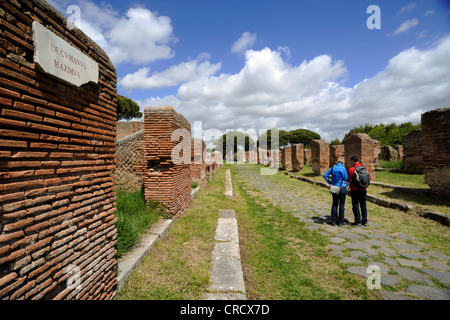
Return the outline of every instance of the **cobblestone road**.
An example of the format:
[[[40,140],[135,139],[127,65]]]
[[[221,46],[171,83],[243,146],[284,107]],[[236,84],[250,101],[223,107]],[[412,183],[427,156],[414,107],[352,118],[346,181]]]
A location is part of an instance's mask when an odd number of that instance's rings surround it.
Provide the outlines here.
[[[330,254],[342,257],[343,266],[347,271],[363,277],[368,277],[374,274],[367,273],[368,266],[377,265],[381,274],[380,278],[381,286],[380,295],[385,299],[410,299],[415,296],[420,299],[450,300],[450,293],[449,289],[450,281],[450,257],[438,251],[429,250],[428,245],[415,237],[407,234],[397,233],[382,225],[369,222],[368,227],[356,227],[349,224],[343,227],[329,225],[330,217],[331,196],[329,202],[319,201],[302,193],[301,188],[294,188],[290,182],[284,183],[279,183],[279,178],[259,174],[259,166],[249,170],[249,165],[235,165],[233,170],[239,183],[247,190],[254,189],[258,190],[263,198],[272,204],[293,215],[305,223],[305,229],[316,230],[324,236],[328,237],[331,243],[328,247]],[[410,280],[409,287],[398,289],[402,279]],[[353,222],[353,214],[347,204],[346,213],[346,218]],[[384,290],[385,286],[389,286],[389,290]],[[287,175],[285,179],[290,180]]]

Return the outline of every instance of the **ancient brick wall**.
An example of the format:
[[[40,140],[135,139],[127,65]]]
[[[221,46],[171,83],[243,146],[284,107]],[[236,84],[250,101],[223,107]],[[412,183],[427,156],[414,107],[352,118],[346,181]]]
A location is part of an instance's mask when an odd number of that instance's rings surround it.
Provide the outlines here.
[[[438,109],[426,112],[421,116],[422,128],[422,138],[425,181],[433,192],[446,195],[450,195],[450,112],[450,108],[446,108],[442,109]]]
[[[116,139],[120,139],[142,130],[144,130],[144,123],[139,121],[120,121],[118,122],[117,123],[117,132]]]
[[[396,149],[396,148],[389,146],[381,146],[380,150],[379,159],[385,160],[388,161],[394,161],[399,159],[399,155],[397,150]]]
[[[127,191],[140,190],[144,181],[144,170],[145,166],[144,151],[144,129],[133,134],[127,136],[121,139],[116,140],[116,167],[115,174],[117,187]]]
[[[348,170],[352,165],[351,158],[353,156],[357,156],[361,164],[365,166],[371,174],[372,179],[375,179],[375,163],[378,158],[379,142],[370,138],[367,134],[361,133],[356,133],[349,137],[344,144],[345,148],[345,166]]]
[[[336,160],[340,157],[345,157],[345,146],[343,145],[333,145],[335,146],[330,146],[330,166],[334,164]]]
[[[198,138],[191,138],[191,163],[190,167],[191,177],[191,181],[200,183],[202,185],[206,185],[206,176],[207,166],[204,155],[205,155],[206,144],[202,139]]]
[[[281,150],[281,168],[288,171],[292,170],[292,147],[290,146],[286,146],[285,148]]]
[[[408,173],[423,174],[424,170],[424,163],[422,159],[423,154],[422,145],[422,129],[418,129],[410,132],[402,138],[403,154],[403,165],[404,171]]]
[[[114,297],[116,288],[116,262],[115,193],[114,173],[115,165],[116,105],[116,77],[115,70],[108,57],[96,44],[77,29],[69,29],[64,17],[45,2],[34,0],[0,1],[0,246],[0,299],[110,299]],[[49,30],[78,50],[83,57],[88,56],[98,63],[98,84],[88,83],[79,87],[43,72],[34,61],[36,45],[33,39],[33,21],[39,22],[41,30]]]
[[[147,107],[144,111],[145,116],[144,125],[145,123],[144,153],[147,164],[144,177],[145,193],[145,199],[159,202],[165,205],[169,214],[176,218],[182,214],[189,204],[191,197],[190,193],[191,189],[190,168],[191,158],[191,126],[184,116],[170,107]],[[179,136],[184,134],[184,138],[179,138]]]
[[[304,148],[303,144],[295,144],[293,145],[292,146],[291,158],[292,166],[292,170],[296,172],[299,171],[303,168],[304,162]]]
[[[311,157],[311,149],[304,149],[304,165],[308,165],[310,163]]]
[[[314,174],[319,176],[324,174],[330,167],[329,158],[330,160],[330,148],[328,142],[324,140],[313,140],[311,143],[311,147],[312,169]]]

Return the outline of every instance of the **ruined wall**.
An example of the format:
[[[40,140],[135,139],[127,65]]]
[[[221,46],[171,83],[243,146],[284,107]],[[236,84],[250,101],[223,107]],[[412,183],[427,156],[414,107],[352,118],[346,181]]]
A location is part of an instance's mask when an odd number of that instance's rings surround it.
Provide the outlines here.
[[[422,159],[423,154],[422,139],[422,129],[418,129],[410,132],[402,138],[403,154],[403,165],[404,171],[408,173],[423,174],[424,170],[424,163]]]
[[[117,132],[116,139],[120,139],[142,130],[144,130],[144,123],[139,121],[120,121],[118,122],[117,123]]]
[[[184,116],[170,107],[147,107],[144,111],[145,118],[144,122],[145,126],[144,151],[147,166],[145,170],[144,182],[145,188],[145,199],[159,202],[165,205],[169,214],[176,218],[182,214],[189,204],[191,197],[191,186],[190,171],[191,153],[190,149],[191,145],[191,126]],[[186,136],[182,139],[176,140],[178,136],[177,132]],[[175,141],[172,141],[172,135],[175,132]],[[177,159],[172,158],[172,152]],[[185,140],[184,144],[180,143]],[[175,162],[180,159],[179,163]]]
[[[64,17],[45,2],[34,0],[0,1],[0,250],[0,299],[110,299],[114,297],[116,288],[116,262],[115,193],[114,173],[115,165],[116,105],[116,76],[114,68],[106,54],[91,40],[78,30],[69,28]],[[98,83],[90,83],[79,86],[62,80],[61,76],[72,77],[74,82],[85,76],[83,71],[72,65],[60,68],[64,74],[59,77],[48,74],[40,69],[46,58],[54,66],[56,47],[45,47],[48,51],[38,53],[33,38],[33,27],[46,32],[50,31],[65,42],[69,48],[77,48],[77,57],[83,61],[88,57],[98,63]],[[71,286],[68,280],[78,278],[78,282]],[[40,64],[35,63],[38,57]]]
[[[207,165],[205,161],[205,157],[204,157],[206,146],[205,142],[199,138],[192,138],[191,141],[191,166],[190,164],[191,180],[193,182],[197,182],[204,186],[206,183],[206,175]]]
[[[361,164],[365,166],[371,174],[372,179],[375,179],[375,163],[378,158],[379,142],[370,138],[367,134],[361,133],[356,133],[349,137],[344,144],[345,148],[345,166],[348,170],[352,165],[351,158],[353,156],[357,156]]]
[[[303,144],[294,144],[292,147],[291,160],[292,164],[292,168],[295,172],[299,171],[303,168],[304,162],[304,148]]]
[[[292,170],[292,147],[290,146],[286,146],[285,148],[281,150],[281,168],[288,171]]]
[[[340,157],[345,157],[345,146],[343,145],[333,145],[335,146],[330,146],[330,166],[334,164],[336,160]]]
[[[116,167],[115,174],[117,187],[127,191],[140,190],[144,181],[144,170],[145,166],[144,151],[144,129],[131,135],[129,135],[121,139],[116,140]]]
[[[308,165],[310,163],[311,157],[311,149],[304,149],[304,165]]]
[[[389,146],[382,146],[380,150],[379,159],[385,160],[388,161],[395,161],[399,159],[399,155],[397,150],[396,149],[396,148]]]
[[[446,195],[450,195],[450,112],[450,108],[443,109],[437,109],[424,113],[421,118],[422,126],[422,137],[424,170],[425,176],[425,181],[433,192]]]
[[[330,167],[329,158],[330,160],[330,150],[328,142],[324,140],[313,140],[311,143],[311,147],[312,169],[314,174],[318,176],[324,174]]]

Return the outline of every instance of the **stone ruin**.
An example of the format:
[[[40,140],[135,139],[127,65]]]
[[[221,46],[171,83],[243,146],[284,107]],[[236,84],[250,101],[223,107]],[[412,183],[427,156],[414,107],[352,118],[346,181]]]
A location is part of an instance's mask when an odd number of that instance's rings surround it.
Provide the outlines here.
[[[341,157],[344,158],[345,156],[345,146],[343,145],[332,145],[334,146],[330,146],[330,166],[332,166],[335,162],[335,161]]]
[[[292,155],[291,159],[292,165],[292,170],[295,172],[301,171],[304,165],[304,148],[303,144],[299,143],[301,144],[296,144],[292,145],[292,151],[291,155]]]
[[[204,141],[200,138],[191,138],[191,163],[190,168],[191,182],[196,182],[205,187],[206,183],[207,165],[205,159],[205,153],[206,145]]]
[[[379,141],[370,138],[367,134],[363,133],[356,133],[349,137],[345,142],[345,166],[347,170],[352,166],[351,157],[353,156],[357,156],[361,164],[367,168],[371,175],[372,180],[374,180],[376,176],[375,171],[375,164],[378,158],[379,152]]]
[[[318,176],[324,174],[330,167],[330,150],[328,142],[324,140],[313,140],[311,143],[311,147],[312,169],[314,174]]]
[[[145,199],[155,201],[165,205],[168,213],[175,218],[181,215],[187,207],[190,201],[191,180],[190,175],[191,149],[191,126],[184,116],[170,107],[147,107],[144,111],[145,134],[144,141],[144,156],[146,163],[144,181]]]
[[[404,136],[402,140],[403,152],[403,167],[405,172],[415,174],[424,174],[424,164],[422,161],[423,150],[422,143],[422,132],[421,128],[410,132]]]
[[[304,165],[308,165],[310,163],[311,159],[311,149],[306,149],[305,147],[304,152]]]
[[[281,150],[281,167],[283,170],[290,171],[292,168],[292,148],[291,146],[287,146]]]
[[[430,187],[431,191],[437,194],[450,195],[450,112],[450,108],[444,108],[426,112],[421,116],[422,130],[422,159],[425,177],[425,181]]]
[[[116,139],[118,140],[123,138],[140,131],[144,130],[144,123],[140,121],[121,121],[117,122],[117,132]]]
[[[77,28],[71,28],[66,18],[44,1],[34,0],[1,1],[0,18],[0,69],[0,180],[0,300],[79,299],[112,299],[116,293],[117,277],[115,210],[116,188],[114,178],[117,107],[116,102],[116,84],[117,78],[113,64],[102,49]],[[86,69],[74,64],[63,56],[56,53],[63,51],[76,58]]]

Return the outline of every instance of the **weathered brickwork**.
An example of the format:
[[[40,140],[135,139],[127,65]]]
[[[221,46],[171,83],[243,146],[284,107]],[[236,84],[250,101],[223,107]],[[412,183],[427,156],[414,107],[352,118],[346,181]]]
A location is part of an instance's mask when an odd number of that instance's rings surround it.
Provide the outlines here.
[[[206,185],[206,181],[207,165],[205,161],[205,154],[206,144],[202,139],[198,138],[191,138],[191,164],[190,168],[191,176],[191,181],[200,183],[202,186]]]
[[[304,164],[304,148],[303,144],[293,144],[292,147],[291,159],[292,165],[292,170],[295,172],[299,171],[303,168]]]
[[[311,149],[304,149],[304,165],[308,165],[310,163],[311,159]]]
[[[344,158],[345,156],[345,146],[343,145],[333,145],[335,146],[330,146],[330,166],[334,164],[337,159],[341,157]]]
[[[443,109],[438,109],[426,112],[421,116],[422,128],[422,137],[424,170],[425,176],[425,181],[433,192],[439,194],[450,195],[450,112],[450,108]]]
[[[123,138],[116,140],[116,167],[115,174],[117,187],[129,191],[141,189],[144,181],[144,171],[145,167],[144,150],[144,130],[142,130]]]
[[[352,165],[351,158],[353,156],[357,156],[361,164],[367,168],[371,175],[371,179],[375,179],[375,163],[378,158],[379,142],[376,140],[370,138],[367,134],[361,133],[356,133],[349,137],[345,142],[345,166],[348,170]]]
[[[139,121],[121,121],[117,122],[117,132],[116,139],[121,139],[125,137],[145,129],[144,128],[144,123]]]
[[[114,68],[106,54],[78,29],[70,30],[64,17],[45,2],[36,0],[0,1],[0,246],[0,299],[110,299],[114,297],[116,288],[116,267],[115,189],[114,174],[115,165],[116,105],[116,76]],[[91,83],[76,87],[41,71],[33,61],[34,49],[32,22],[36,21],[98,63],[99,67],[98,85]]]
[[[388,161],[395,161],[399,159],[399,155],[397,149],[393,147],[389,146],[382,146],[380,150],[379,159],[380,159]]]
[[[147,164],[144,177],[145,193],[145,199],[159,202],[165,205],[168,213],[175,218],[179,217],[186,209],[191,199],[191,183],[190,174],[191,152],[191,126],[184,116],[170,107],[148,107],[144,110],[145,120],[144,154]],[[172,152],[174,156],[172,159]]]
[[[324,174],[330,167],[329,158],[330,160],[330,148],[328,142],[324,140],[313,140],[311,143],[311,147],[312,169],[314,174],[318,176]]]
[[[281,168],[288,171],[292,170],[292,147],[290,146],[286,146],[285,148],[281,150]]]
[[[409,173],[420,174],[424,174],[424,163],[422,159],[423,155],[422,136],[422,129],[418,129],[410,132],[402,138],[403,154],[403,167],[405,172]]]

